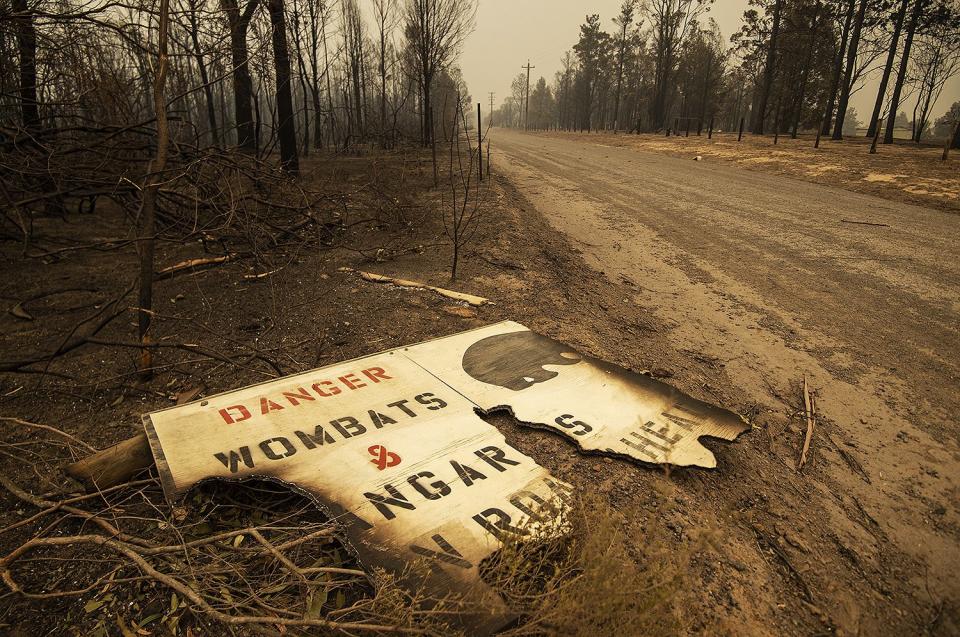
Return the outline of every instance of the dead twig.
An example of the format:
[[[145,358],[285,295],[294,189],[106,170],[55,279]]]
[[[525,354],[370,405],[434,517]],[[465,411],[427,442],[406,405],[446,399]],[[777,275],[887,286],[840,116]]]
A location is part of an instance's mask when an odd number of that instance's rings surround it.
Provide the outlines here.
[[[353,269],[352,268],[342,267],[337,271],[357,273],[364,280],[372,282],[392,284],[401,287],[430,290],[445,297],[464,302],[474,306],[481,306],[487,304],[493,304],[491,301],[483,297],[432,286],[424,283],[391,277]]]
[[[25,427],[44,430],[55,434],[65,438],[85,448],[92,453],[97,453],[97,449],[73,436],[61,430],[51,426],[27,421],[14,417],[10,417],[0,416],[0,421],[12,422]]]
[[[156,281],[166,279],[184,271],[193,271],[203,267],[227,263],[238,258],[241,255],[235,254],[228,254],[222,256],[203,258],[188,259],[170,266],[161,269],[156,272],[154,279]]]
[[[809,391],[807,382],[804,375],[803,384],[803,394],[805,415],[807,426],[803,445],[798,465],[798,472],[802,470],[807,461],[811,441],[815,425],[815,402]]]

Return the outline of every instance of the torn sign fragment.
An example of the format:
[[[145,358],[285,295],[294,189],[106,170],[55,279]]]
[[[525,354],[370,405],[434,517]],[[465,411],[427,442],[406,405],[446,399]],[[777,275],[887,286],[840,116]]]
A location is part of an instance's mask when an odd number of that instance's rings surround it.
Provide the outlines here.
[[[717,464],[713,454],[698,441],[704,436],[732,441],[750,427],[740,416],[686,395],[669,385],[600,360],[580,355],[571,348],[513,322],[504,322],[408,348],[404,353],[486,412],[505,408],[524,424],[554,429],[572,439],[583,450],[617,454],[647,463],[713,468]]]
[[[379,567],[399,576],[400,581],[460,605],[459,621],[470,634],[487,634],[503,626],[512,617],[500,598],[480,579],[479,564],[509,540],[534,534],[538,528],[557,528],[570,487],[508,444],[497,429],[480,419],[475,410],[509,409],[524,423],[552,428],[574,439],[582,449],[615,453],[644,461],[715,467],[714,456],[697,441],[701,435],[732,440],[748,426],[735,414],[685,396],[672,387],[603,362],[583,357],[564,345],[534,333],[518,323],[506,322],[233,391],[143,416],[147,435],[168,498],[176,498],[202,479],[263,477],[283,482],[313,498],[342,527],[344,536],[365,568]],[[430,567],[412,580],[407,567],[423,559]]]

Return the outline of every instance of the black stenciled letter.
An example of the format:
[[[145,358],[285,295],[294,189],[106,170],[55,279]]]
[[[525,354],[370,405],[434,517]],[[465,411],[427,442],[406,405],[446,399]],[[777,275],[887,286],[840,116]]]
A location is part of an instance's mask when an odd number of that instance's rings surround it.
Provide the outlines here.
[[[255,465],[251,455],[249,447],[244,446],[239,448],[239,453],[231,449],[226,455],[222,452],[215,453],[214,456],[229,469],[231,473],[237,473],[240,459],[242,459],[247,468],[254,468]]]
[[[385,519],[390,520],[394,519],[396,515],[390,508],[391,506],[409,510],[413,510],[416,508],[414,504],[409,502],[396,488],[389,484],[383,485],[389,496],[367,492],[363,494],[375,506]]]

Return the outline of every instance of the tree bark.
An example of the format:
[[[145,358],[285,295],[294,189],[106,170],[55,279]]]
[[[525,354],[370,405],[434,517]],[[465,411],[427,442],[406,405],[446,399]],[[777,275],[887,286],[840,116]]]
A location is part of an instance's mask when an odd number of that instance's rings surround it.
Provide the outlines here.
[[[204,59],[199,38],[199,26],[196,14],[196,0],[190,0],[190,35],[194,51],[194,57],[197,64],[206,99],[208,123],[212,140],[214,146],[219,147],[221,142],[217,125],[215,104],[212,86]]]
[[[799,124],[803,111],[803,105],[809,74],[809,70],[812,63],[812,59],[815,48],[819,15],[822,5],[822,0],[817,0],[812,17],[811,34],[806,59],[801,76],[799,96],[797,102],[795,115],[791,135],[791,139],[796,139],[798,132]]]
[[[294,43],[294,53],[296,57],[298,68],[298,78],[301,90],[303,103],[303,153],[306,158],[310,154],[310,110],[309,106],[310,98],[308,87],[306,67],[303,54],[301,24],[302,14],[298,8],[296,0],[293,2],[293,20],[292,31]]]
[[[36,32],[31,11],[28,7],[27,0],[13,0],[12,5],[13,11],[16,16],[16,34],[19,57],[19,83],[20,103],[23,125],[29,131],[34,132],[40,129],[41,125],[38,108],[36,80]]]
[[[783,0],[776,0],[774,9],[773,22],[764,71],[764,83],[755,120],[754,133],[762,135],[764,131],[764,122],[775,70],[777,42],[779,35]]]
[[[855,64],[859,46],[859,41],[865,14],[867,0],[860,0],[859,8],[848,47],[846,68],[841,89],[840,99],[838,104],[836,120],[832,140],[842,140],[842,129],[849,100]]]
[[[321,35],[323,43],[325,70],[327,90],[328,111],[329,125],[329,136],[330,142],[336,149],[336,125],[335,116],[332,93],[332,81],[331,77],[325,28],[326,17],[325,13],[321,13]]]
[[[139,291],[138,302],[138,335],[141,343],[148,344],[152,313],[152,290],[154,273],[155,223],[156,197],[162,181],[162,174],[166,167],[169,132],[166,113],[165,82],[168,69],[168,56],[169,0],[159,0],[158,57],[153,89],[153,97],[157,131],[157,146],[155,158],[149,165],[144,187],[140,214],[141,226],[139,247],[140,251]],[[152,348],[144,347],[141,351],[139,372],[145,377],[152,376]]]
[[[883,144],[891,144],[893,140],[893,130],[902,89],[907,73],[910,53],[914,36],[923,6],[924,0],[914,0],[914,6],[908,27],[899,70],[888,112],[887,123],[884,133]]]
[[[828,97],[827,105],[824,110],[824,119],[821,128],[821,134],[826,135],[830,134],[833,112],[839,85],[843,68],[843,61],[854,13],[855,4],[855,0],[850,0],[839,47],[836,55],[830,90]]]
[[[250,0],[243,12],[239,11],[237,0],[221,0],[223,9],[226,14],[230,30],[232,63],[233,67],[234,100],[237,137],[237,144],[243,152],[256,153],[257,144],[252,107],[253,88],[248,66],[248,52],[246,38],[249,23],[261,0]]]
[[[879,88],[874,108],[866,135],[868,137],[875,137],[878,126],[884,99],[889,79],[896,56],[898,48],[899,39],[905,19],[909,0],[902,0],[901,6],[896,18],[890,46]]]
[[[295,121],[292,100],[290,76],[290,64],[287,43],[283,0],[268,0],[268,10],[271,20],[276,86],[278,133],[280,149],[280,162],[283,169],[292,174],[298,174],[299,168]]]
[[[628,25],[625,20],[621,32],[621,39],[618,58],[618,67],[614,111],[614,133],[617,133],[619,126],[619,120],[623,71],[626,43],[626,34]]]
[[[379,68],[381,86],[380,105],[380,125],[381,147],[387,147],[386,124],[386,44],[386,25],[382,21],[379,26],[380,43]],[[380,19],[385,21],[384,16]]]

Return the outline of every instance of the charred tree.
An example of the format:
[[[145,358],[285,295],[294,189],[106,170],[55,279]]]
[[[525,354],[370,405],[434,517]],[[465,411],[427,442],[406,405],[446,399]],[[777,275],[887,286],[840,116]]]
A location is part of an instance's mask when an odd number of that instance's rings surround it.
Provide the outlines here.
[[[802,70],[800,83],[799,94],[796,105],[793,124],[791,132],[791,138],[796,139],[798,132],[800,120],[802,116],[804,100],[809,77],[809,72],[812,62],[817,39],[818,20],[822,6],[822,0],[817,0],[814,9],[811,24],[811,32],[807,51],[806,60]]]
[[[290,67],[283,0],[268,0],[267,7],[271,19],[276,88],[278,134],[280,150],[280,162],[283,169],[292,174],[297,174],[299,170],[295,120],[292,100],[290,74]]]
[[[156,200],[163,178],[162,174],[166,167],[169,133],[166,111],[165,85],[169,62],[168,58],[169,0],[159,0],[158,54],[153,89],[153,98],[157,132],[157,144],[155,157],[149,164],[144,186],[140,214],[140,231],[139,252],[140,259],[138,313],[138,334],[141,345],[150,345],[150,330],[152,315],[152,301],[156,224]],[[153,365],[151,347],[142,347],[139,372],[145,377],[151,376]]]
[[[840,141],[843,137],[843,126],[852,86],[856,60],[865,13],[867,0],[860,0],[859,6],[848,48],[846,66],[838,104],[835,125],[832,139]]]
[[[899,39],[906,16],[909,0],[902,0],[900,8],[895,17],[893,33],[891,37],[891,41],[873,112],[869,122],[866,136],[870,138],[875,137],[876,132],[882,112],[883,102],[886,95],[887,87],[898,49]]]
[[[755,117],[754,133],[762,135],[764,131],[764,126],[768,103],[774,77],[777,60],[777,50],[783,4],[783,0],[776,0],[774,8],[773,21],[770,39],[768,46],[764,71],[764,83],[760,95],[758,107]]]
[[[215,102],[213,90],[199,37],[199,24],[197,16],[197,0],[188,0],[189,10],[188,16],[189,24],[189,32],[195,61],[197,65],[205,96],[208,123],[213,144],[219,147],[221,143],[217,123]]]
[[[830,89],[828,93],[827,102],[824,111],[824,118],[821,128],[821,135],[829,135],[833,119],[833,113],[842,72],[844,56],[846,49],[855,8],[855,0],[850,0],[848,6],[842,34],[835,58]]]
[[[889,107],[887,122],[884,133],[883,144],[889,144],[893,142],[893,130],[901,93],[908,71],[909,58],[915,33],[923,10],[924,0],[914,0],[914,5],[908,26],[899,70]]]
[[[233,81],[237,138],[237,144],[244,152],[255,153],[257,146],[257,137],[255,129],[252,105],[253,95],[253,86],[248,65],[249,56],[246,40],[247,33],[250,22],[259,5],[259,0],[250,0],[241,13],[237,0],[221,0],[222,6],[227,18],[230,32]]]
[[[41,127],[37,98],[37,80],[36,61],[37,39],[32,10],[28,6],[27,0],[12,0],[12,7],[15,15],[16,37],[19,56],[19,91],[21,115],[24,128],[31,132],[37,132]]]

